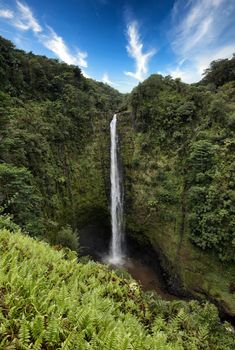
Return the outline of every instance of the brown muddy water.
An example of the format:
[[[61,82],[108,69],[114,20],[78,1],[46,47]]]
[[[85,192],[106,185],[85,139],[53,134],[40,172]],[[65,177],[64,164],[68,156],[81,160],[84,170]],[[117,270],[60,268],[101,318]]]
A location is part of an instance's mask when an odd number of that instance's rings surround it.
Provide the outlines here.
[[[129,257],[123,257],[121,262],[117,264],[110,263],[109,258],[106,256],[100,261],[110,266],[114,269],[122,269],[127,271],[132,277],[134,279],[139,283],[143,291],[152,291],[157,293],[162,299],[170,301],[171,300],[178,299],[177,295],[172,294],[167,291],[166,285],[160,270],[154,269],[149,265],[143,261],[137,258]]]
[[[174,295],[167,292],[162,279],[151,267],[133,258],[126,258],[123,264],[123,268],[125,268],[130,274],[141,286],[144,291],[154,291],[164,299],[167,300],[171,300],[176,299],[178,298]]]
[[[143,291],[154,291],[164,299],[167,300],[179,299],[176,295],[170,293],[167,289],[167,284],[161,270],[160,263],[156,255],[149,247],[145,248],[141,247],[133,241],[128,240],[126,257],[122,259],[122,264],[116,265],[110,264],[108,260],[107,253],[109,251],[110,231],[108,228],[106,233],[102,227],[95,225],[89,225],[84,231],[80,231],[80,245],[82,248],[81,255],[86,255],[91,256],[94,260],[109,264],[112,268],[123,269],[129,272],[129,273],[142,287]]]

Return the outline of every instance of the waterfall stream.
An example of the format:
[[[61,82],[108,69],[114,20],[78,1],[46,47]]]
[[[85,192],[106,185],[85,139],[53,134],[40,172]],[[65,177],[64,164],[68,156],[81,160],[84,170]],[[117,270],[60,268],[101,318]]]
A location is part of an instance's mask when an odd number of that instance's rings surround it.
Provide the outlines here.
[[[122,178],[120,173],[118,157],[118,146],[117,123],[117,117],[115,113],[110,124],[111,150],[110,154],[111,160],[110,174],[111,186],[111,213],[112,233],[111,246],[109,255],[109,259],[110,263],[114,264],[118,264],[122,263],[122,259],[124,256],[124,241],[123,218],[123,199],[122,182]]]
[[[111,206],[110,210],[111,218],[112,236],[108,254],[107,255],[106,236],[105,238],[105,242],[102,242],[102,235],[97,235],[97,227],[91,228],[88,235],[86,230],[82,236],[83,240],[83,245],[88,248],[85,254],[93,256],[99,261],[111,265],[113,269],[120,266],[131,274],[133,278],[137,280],[145,291],[154,290],[166,300],[171,300],[177,297],[167,292],[166,286],[160,270],[160,264],[157,258],[151,250],[141,247],[129,239],[128,255],[126,247],[128,243],[125,235],[123,213],[124,215],[123,202],[123,181],[122,172],[120,168],[119,143],[117,129],[117,116],[115,113],[110,124],[110,137],[111,141],[110,154],[110,163],[111,201]],[[153,268],[153,265],[158,268]]]

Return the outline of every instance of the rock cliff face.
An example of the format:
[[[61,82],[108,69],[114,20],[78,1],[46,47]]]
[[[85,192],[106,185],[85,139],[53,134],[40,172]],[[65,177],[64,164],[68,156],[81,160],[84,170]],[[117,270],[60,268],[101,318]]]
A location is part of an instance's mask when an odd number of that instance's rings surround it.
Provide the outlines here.
[[[113,113],[122,102],[123,95],[107,85],[84,77],[78,67],[65,64],[52,59],[17,50],[11,42],[0,37],[0,141],[0,209],[4,207],[4,214],[14,215],[14,221],[30,234],[44,236],[54,244],[58,231],[64,230],[68,224],[74,229],[83,229],[86,225],[99,222],[107,224],[109,220],[109,123]]]
[[[129,112],[119,114],[118,120],[123,168],[125,183],[125,217],[127,233],[143,244],[149,242],[158,254],[170,288],[179,294],[201,299],[209,299],[217,305],[223,314],[235,317],[235,296],[232,287],[235,280],[235,269],[233,261],[223,261],[219,258],[217,250],[208,248],[203,249],[194,243],[192,239],[192,228],[191,219],[193,210],[191,200],[192,187],[189,177],[194,170],[186,166],[191,147],[190,140],[199,121],[190,120],[187,131],[183,126],[179,128],[179,132],[186,135],[181,143],[169,141],[169,137],[174,138],[174,125],[166,138],[162,133],[167,131],[162,127],[144,130],[140,124],[140,120],[150,120],[153,106],[153,96],[147,105],[144,87],[140,85],[134,92],[135,95],[140,94],[137,108],[132,102]],[[154,95],[154,87],[147,93]],[[162,104],[160,96],[157,103]],[[145,102],[145,110],[142,109]]]

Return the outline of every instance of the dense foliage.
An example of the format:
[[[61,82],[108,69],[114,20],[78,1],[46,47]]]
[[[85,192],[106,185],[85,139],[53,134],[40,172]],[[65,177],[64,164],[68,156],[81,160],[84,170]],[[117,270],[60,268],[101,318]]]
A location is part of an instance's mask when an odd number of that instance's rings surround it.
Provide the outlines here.
[[[211,62],[210,66],[209,68],[205,70],[204,74],[205,76],[201,82],[201,83],[209,85],[209,89],[214,89],[225,84],[226,83],[235,80],[235,55],[234,53],[232,59],[222,59],[215,61]]]
[[[161,221],[165,218],[168,222],[175,219],[175,208],[182,208],[182,217],[181,229],[183,234],[187,228],[192,242],[203,249],[211,249],[216,252],[221,260],[234,261],[235,257],[235,184],[234,179],[235,169],[234,142],[235,94],[234,57],[230,60],[213,61],[201,85],[185,85],[178,79],[174,80],[169,77],[164,78],[159,75],[153,75],[132,91],[130,102],[134,118],[135,136],[135,153],[132,166],[139,180],[132,179],[132,183],[143,187],[140,193],[145,196],[151,213],[155,210]],[[211,82],[215,83],[215,91],[211,91]],[[140,173],[145,177],[140,182]]]
[[[90,224],[109,223],[109,121],[113,112],[120,110],[118,126],[120,135],[125,183],[125,206],[127,229],[159,246],[166,265],[172,264],[179,270],[195,248],[201,255],[194,255],[180,276],[184,284],[188,279],[197,293],[209,296],[234,315],[234,271],[231,267],[235,258],[235,184],[234,180],[235,164],[235,98],[234,59],[213,62],[201,83],[192,85],[183,84],[180,80],[154,75],[138,86],[128,98],[128,111],[124,112],[127,97],[108,86],[83,77],[79,68],[40,56],[18,50],[8,41],[0,37],[0,253],[0,346],[4,349],[133,349],[195,349],[226,350],[234,348],[234,340],[219,322],[216,308],[210,304],[200,305],[196,302],[164,302],[151,295],[145,295],[133,280],[125,280],[101,265],[76,263],[76,256],[68,250],[57,252],[44,243],[40,243],[22,235],[20,231],[46,239],[59,249],[62,245],[78,251],[79,243],[79,230]],[[215,259],[201,262],[199,258],[207,256],[202,249]],[[209,266],[210,277],[205,279],[205,270]],[[191,243],[185,245],[181,255],[180,248],[184,242]],[[216,272],[214,276],[213,264],[216,260]],[[227,276],[222,280],[221,273]],[[216,282],[218,289],[213,289]]]
[[[235,345],[235,340],[231,333],[231,326],[221,324],[215,307],[207,303],[200,306],[198,302],[194,301],[188,303],[179,301],[168,302],[158,299],[153,295],[143,293],[138,284],[131,279],[127,280],[117,276],[114,272],[99,264],[92,262],[86,264],[77,263],[76,254],[68,250],[60,251],[54,250],[45,243],[41,243],[18,232],[13,233],[6,230],[0,230],[0,251],[1,255],[0,266],[0,349],[25,349],[43,350],[58,349],[72,349],[141,350],[148,349],[181,350],[185,349],[232,350]]]
[[[122,100],[122,95],[107,85],[83,77],[79,68],[74,66],[69,66],[56,60],[15,49],[12,43],[0,37],[0,205],[4,206],[4,212],[13,214],[16,223],[33,235],[45,235],[54,243],[59,240],[54,236],[66,229],[66,225],[70,225],[73,230],[91,221],[91,217],[96,209],[107,215],[108,200],[104,176],[106,169],[104,153],[108,153],[106,148],[108,144],[106,128],[110,117]]]

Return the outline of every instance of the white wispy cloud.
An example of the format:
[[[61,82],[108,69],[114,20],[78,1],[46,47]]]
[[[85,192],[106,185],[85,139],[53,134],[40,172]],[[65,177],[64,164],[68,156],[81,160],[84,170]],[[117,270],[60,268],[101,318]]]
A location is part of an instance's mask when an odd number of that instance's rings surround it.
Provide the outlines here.
[[[172,68],[168,70],[167,74],[171,74],[174,78],[179,77],[184,81],[189,83],[200,80],[204,71],[212,60],[231,57],[235,49],[235,25],[234,21],[235,9],[235,4],[234,0],[189,0],[185,1],[181,0],[177,0],[174,5],[172,11],[173,26],[172,33],[172,40],[171,45],[178,58],[178,64]]]
[[[84,68],[88,66],[86,58],[87,58],[87,53],[83,52],[78,49],[75,50],[77,51],[73,54],[64,41],[63,38],[56,34],[56,32],[50,27],[48,27],[48,33],[39,36],[39,39],[44,46],[51,51],[58,57],[63,61],[69,64],[78,65]]]
[[[111,86],[114,88],[119,90],[120,92],[125,93],[130,92],[136,84],[132,79],[130,81],[129,78],[125,78],[125,80],[116,80],[114,81],[110,80],[109,76],[107,72],[103,73],[102,82]]]
[[[38,33],[42,32],[42,28],[38,22],[33,15],[33,14],[30,8],[25,4],[19,1],[16,1],[18,13],[16,13],[13,20],[12,19],[12,24],[17,28],[21,30],[26,31],[31,29],[34,33]]]
[[[129,24],[127,29],[128,41],[127,49],[129,56],[133,58],[135,61],[135,72],[124,72],[126,75],[134,78],[139,81],[143,81],[146,76],[148,71],[148,64],[151,57],[155,54],[155,50],[152,50],[148,52],[144,53],[143,50],[143,44],[141,41],[140,36],[138,30],[138,26],[136,21],[134,21]]]
[[[81,70],[83,75],[85,78],[89,78],[90,80],[91,76],[82,69],[83,70]]]
[[[7,19],[10,19],[14,17],[12,16],[14,16],[12,11],[8,9],[0,9],[0,17]]]
[[[112,86],[113,85],[117,85],[111,81],[109,77],[107,72],[106,71],[103,75],[102,80],[102,82]]]
[[[71,50],[65,42],[63,38],[56,33],[51,27],[47,26],[42,26],[39,22],[35,17],[30,7],[25,3],[16,0],[16,10],[0,9],[0,16],[9,21],[9,25],[10,24],[17,29],[22,32],[26,32],[31,30],[39,42],[49,50],[53,52],[58,58],[68,64],[78,65],[83,68],[87,68],[88,64],[87,59],[87,52],[81,51],[78,47]],[[86,72],[82,71],[82,72],[85,77],[89,77]]]
[[[178,78],[180,78],[183,82],[187,83],[191,83],[195,81],[195,78],[197,81],[197,76],[196,78],[195,74],[194,70],[191,70],[191,68],[188,68],[182,69],[178,66],[175,68],[170,69],[167,73],[163,73],[163,75],[171,75],[173,79]],[[161,71],[160,74],[162,74]]]
[[[175,19],[174,36],[175,37],[172,43],[173,48],[178,54],[178,51],[181,55],[186,56],[193,50],[204,47],[211,43],[214,39],[223,29],[224,24],[223,20],[219,27],[215,26],[219,19],[217,15],[223,2],[225,2],[228,0],[196,0],[192,1],[190,0],[182,2],[182,0],[178,0],[177,3],[178,3],[177,7],[179,12],[177,17],[175,12],[171,15],[173,15]]]

